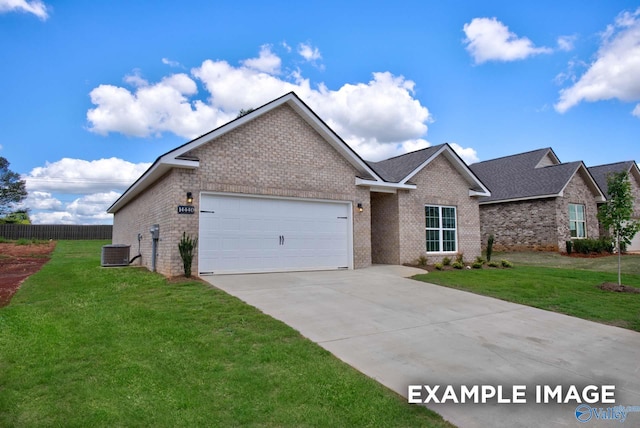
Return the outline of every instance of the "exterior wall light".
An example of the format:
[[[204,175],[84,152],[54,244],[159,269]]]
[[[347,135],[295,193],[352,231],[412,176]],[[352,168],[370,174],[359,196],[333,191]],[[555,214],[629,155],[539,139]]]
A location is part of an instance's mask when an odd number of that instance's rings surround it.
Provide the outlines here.
[[[187,192],[186,200],[187,204],[191,204],[193,201],[193,199],[192,192]]]
[[[357,206],[358,211],[361,213],[363,212],[363,205],[362,203],[358,203]]]

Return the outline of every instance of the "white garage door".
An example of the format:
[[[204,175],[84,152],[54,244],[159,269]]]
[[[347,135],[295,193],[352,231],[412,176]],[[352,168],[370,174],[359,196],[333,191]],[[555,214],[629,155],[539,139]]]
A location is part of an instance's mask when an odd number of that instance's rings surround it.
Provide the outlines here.
[[[199,264],[200,274],[267,272],[304,270],[326,270],[352,267],[351,258],[351,204],[320,201],[203,194],[200,199]]]

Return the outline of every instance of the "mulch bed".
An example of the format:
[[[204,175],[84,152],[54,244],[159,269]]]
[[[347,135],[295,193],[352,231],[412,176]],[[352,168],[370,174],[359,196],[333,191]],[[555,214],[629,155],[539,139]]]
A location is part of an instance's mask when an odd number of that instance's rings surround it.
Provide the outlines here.
[[[599,288],[605,291],[628,293],[640,294],[640,288],[630,287],[632,286],[620,285],[616,283],[606,282],[599,286]]]
[[[55,249],[55,242],[49,242],[47,243],[40,243],[23,245],[19,245],[15,243],[0,243],[0,307],[8,305],[11,299],[24,280],[34,273],[40,270],[45,263],[49,260],[51,252]]]

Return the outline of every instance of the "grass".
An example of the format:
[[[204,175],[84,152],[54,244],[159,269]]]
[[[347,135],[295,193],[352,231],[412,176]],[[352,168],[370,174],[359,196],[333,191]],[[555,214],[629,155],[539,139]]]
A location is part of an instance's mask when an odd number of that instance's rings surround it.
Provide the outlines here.
[[[515,252],[513,253],[494,253],[492,260],[508,259],[518,265],[564,268],[602,272],[617,273],[618,265],[618,259],[617,255],[610,255],[602,257],[586,258],[565,256],[558,253],[550,252]],[[630,254],[621,256],[621,267],[622,273],[640,275],[640,255],[636,254]]]
[[[34,427],[41,426],[85,427],[116,426],[192,427],[197,426],[451,426],[426,408],[407,404],[406,400],[350,367],[284,324],[265,315],[237,299],[198,281],[169,282],[161,276],[140,268],[100,268],[99,257],[102,241],[60,241],[47,266],[26,281],[8,306],[0,309],[0,426]]]
[[[459,289],[594,321],[626,328],[640,332],[640,294],[620,293],[602,290],[597,287],[604,282],[617,282],[617,258],[614,265],[610,257],[599,259],[580,259],[546,253],[509,253],[495,255],[491,260],[505,258],[515,262],[515,267],[508,269],[493,269],[489,268],[458,271],[432,271],[427,274],[414,276],[417,280]],[[626,270],[623,265],[622,283],[626,285],[640,288],[640,273],[624,274]],[[640,256],[625,256],[628,270],[636,272]]]

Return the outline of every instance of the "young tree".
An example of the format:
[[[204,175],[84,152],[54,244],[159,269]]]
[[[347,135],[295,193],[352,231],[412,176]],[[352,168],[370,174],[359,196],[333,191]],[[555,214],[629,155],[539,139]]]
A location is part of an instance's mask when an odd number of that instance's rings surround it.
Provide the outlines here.
[[[621,244],[630,244],[631,240],[640,229],[640,222],[631,219],[633,212],[634,197],[632,193],[630,180],[627,171],[617,173],[609,174],[607,178],[608,192],[608,198],[606,203],[600,206],[598,214],[598,218],[604,228],[611,231],[616,241],[618,256],[618,285],[621,285]]]
[[[20,202],[26,198],[27,194],[25,181],[20,179],[20,175],[10,170],[9,167],[10,164],[5,157],[0,157],[0,215],[3,215],[12,211],[14,205]]]

